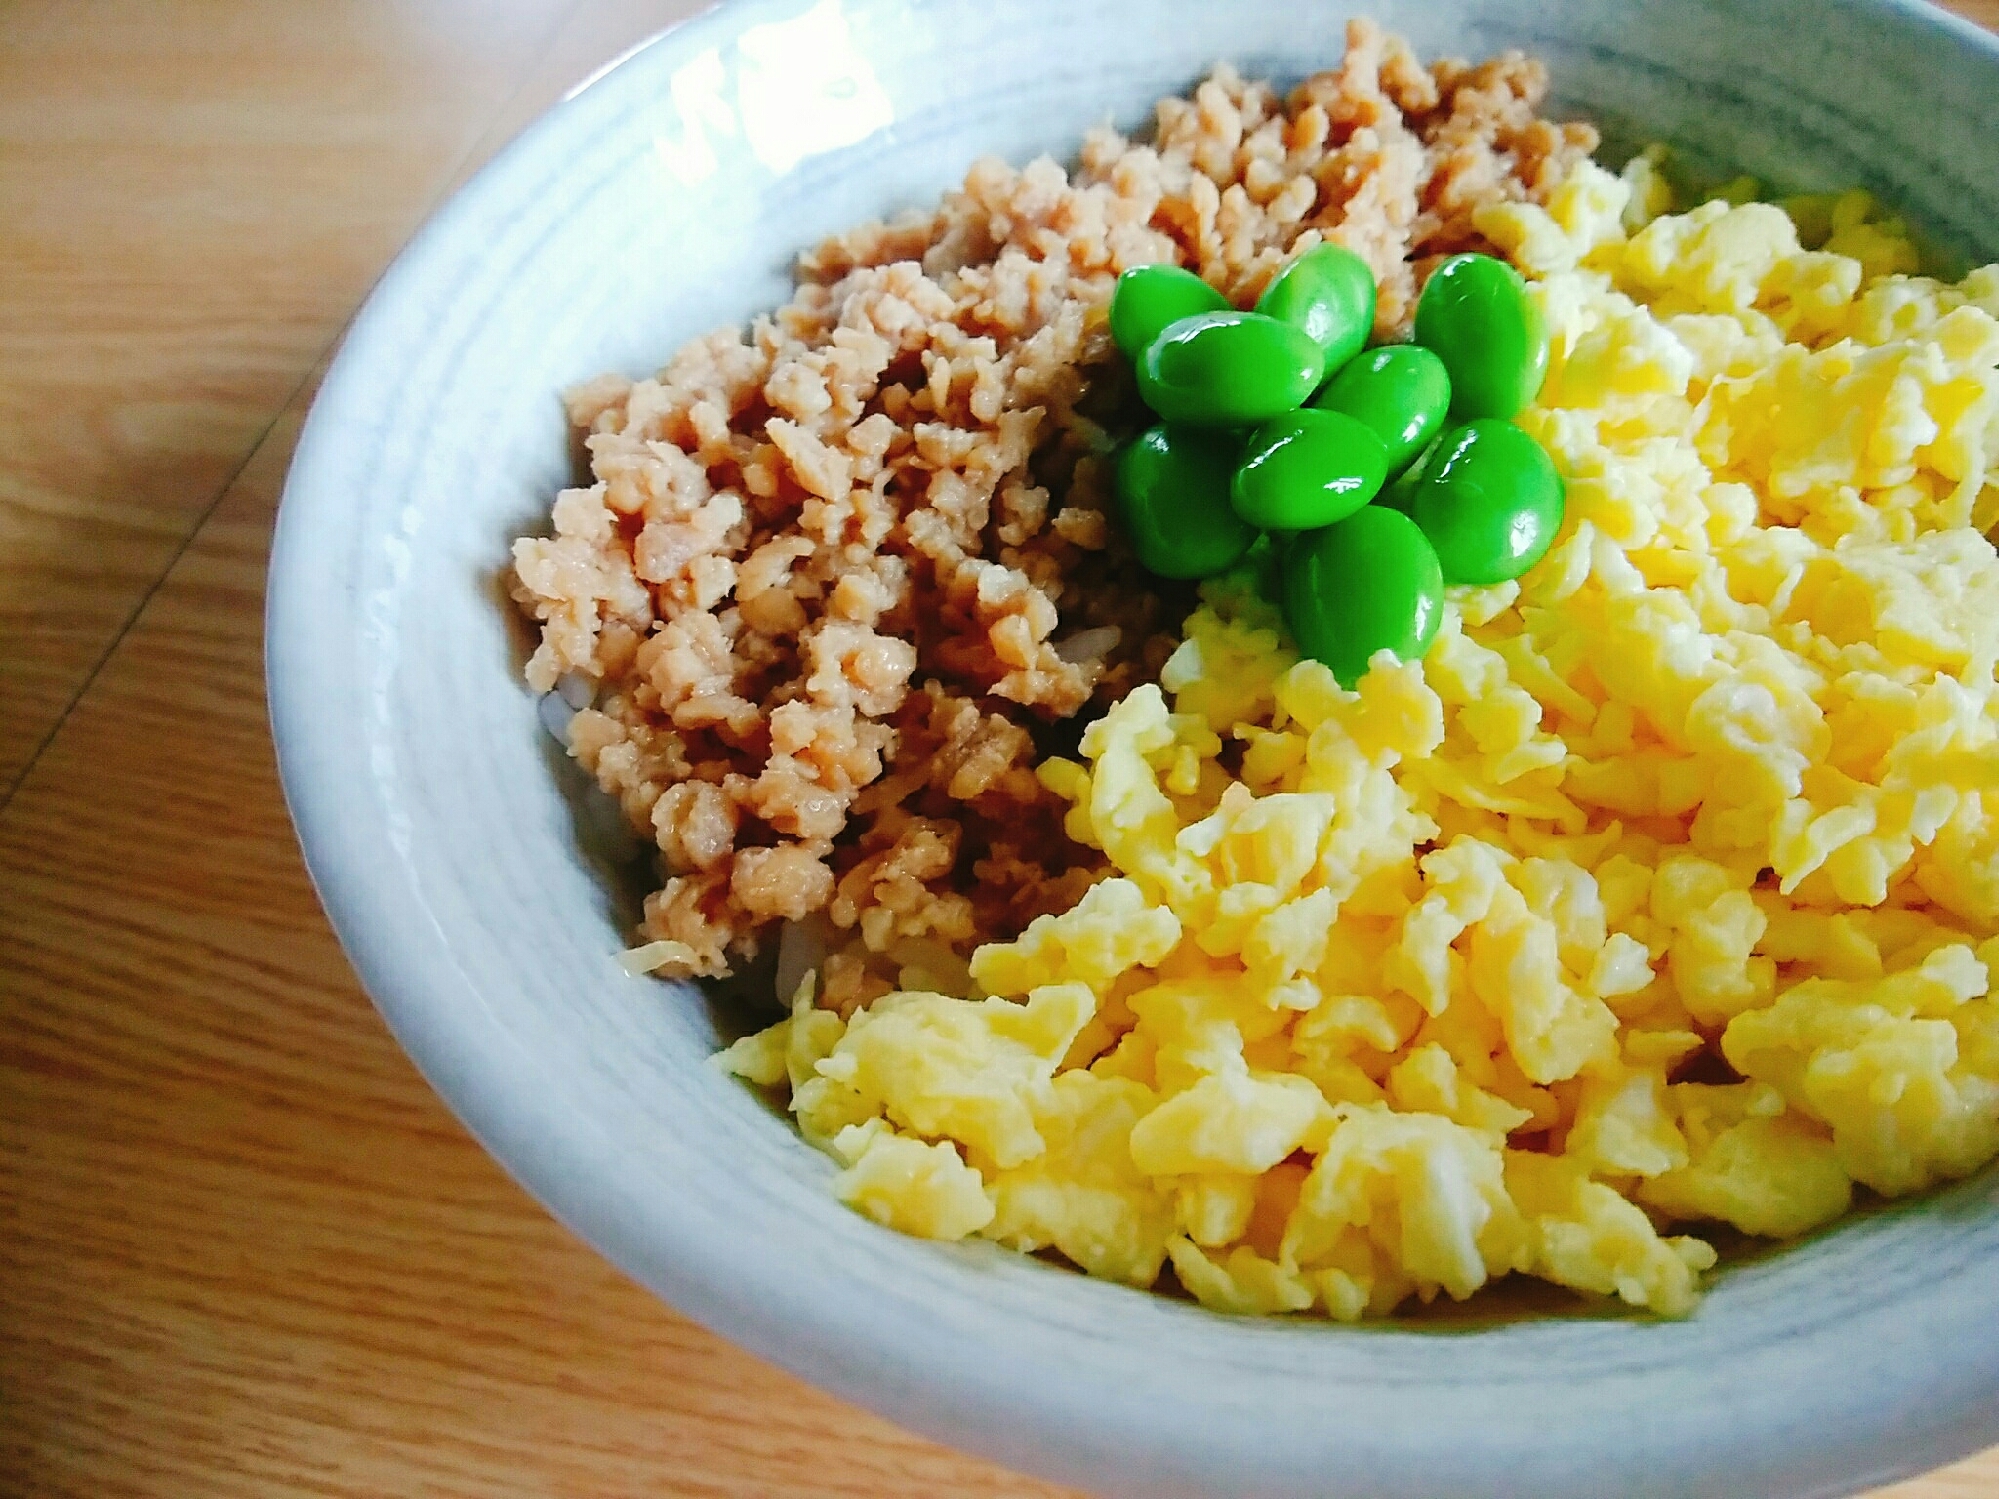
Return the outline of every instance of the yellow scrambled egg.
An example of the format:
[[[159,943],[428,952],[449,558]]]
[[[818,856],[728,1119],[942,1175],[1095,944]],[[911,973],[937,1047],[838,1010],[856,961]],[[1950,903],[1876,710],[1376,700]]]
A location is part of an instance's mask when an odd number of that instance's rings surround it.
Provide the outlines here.
[[[1149,1287],[1166,1267],[1208,1307],[1359,1318],[1520,1272],[1671,1315],[1689,1310],[1714,1249],[1679,1225],[1794,1236],[1845,1213],[1858,1185],[1892,1197],[1965,1175],[1999,1152],[1999,694],[1999,560],[1983,534],[1999,505],[1999,266],[1949,285],[1907,276],[1908,245],[1855,197],[1820,203],[1812,250],[1781,208],[1719,201],[1663,216],[1643,161],[1622,179],[1586,164],[1550,205],[1487,209],[1479,225],[1530,277],[1554,345],[1545,391],[1522,419],[1566,475],[1569,519],[1555,549],[1520,583],[1453,593],[1437,643],[1420,665],[1380,658],[1353,693],[1287,647],[1250,571],[1210,585],[1159,685],[1136,689],[1041,775],[1114,870],[1072,909],[974,957],[975,994],[893,993],[843,1022],[800,995],[791,1018],[731,1048],[727,1065],[762,1084],[787,1084],[800,1127],[841,1161],[840,1197],[896,1229],[1057,1252],[1092,1274]]]

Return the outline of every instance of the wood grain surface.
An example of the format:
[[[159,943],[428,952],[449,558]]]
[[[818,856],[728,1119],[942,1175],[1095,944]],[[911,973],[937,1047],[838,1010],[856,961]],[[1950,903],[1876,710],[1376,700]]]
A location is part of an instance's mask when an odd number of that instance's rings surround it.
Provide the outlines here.
[[[1055,1495],[1059,1491],[920,1441],[794,1381],[669,1312],[555,1224],[464,1134],[399,1052],[354,981],[304,876],[276,782],[261,692],[262,587],[276,494],[319,368],[377,271],[440,196],[568,85],[693,5],[671,0],[0,0],[0,1496],[402,1496],[864,1495],[876,1499]],[[1881,1493],[1894,1499],[1999,1499],[1999,1451]],[[1999,0],[1966,0],[1957,9],[1999,29]]]

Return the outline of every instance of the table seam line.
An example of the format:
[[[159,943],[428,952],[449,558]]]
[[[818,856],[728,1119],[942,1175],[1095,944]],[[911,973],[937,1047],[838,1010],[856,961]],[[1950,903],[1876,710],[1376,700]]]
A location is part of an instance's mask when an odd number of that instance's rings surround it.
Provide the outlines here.
[[[175,548],[130,609],[40,739],[0,799],[0,815],[4,815],[67,722],[151,602],[258,453],[326,354],[323,347],[265,424],[177,542]],[[341,336],[352,317],[341,324]]]

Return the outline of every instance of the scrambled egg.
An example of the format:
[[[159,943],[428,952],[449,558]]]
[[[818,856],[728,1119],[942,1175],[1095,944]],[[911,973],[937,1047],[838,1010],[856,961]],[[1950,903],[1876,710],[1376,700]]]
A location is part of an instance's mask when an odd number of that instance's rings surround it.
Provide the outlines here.
[[[1478,226],[1529,275],[1554,345],[1543,395],[1521,418],[1566,475],[1570,512],[1556,548],[1520,583],[1454,592],[1436,645],[1420,665],[1380,658],[1352,693],[1288,647],[1253,566],[1210,585],[1160,683],[1136,689],[1040,774],[1114,871],[1072,908],[974,956],[971,994],[893,993],[843,1022],[800,992],[791,1017],[725,1054],[743,1077],[788,1086],[800,1127],[841,1162],[836,1191],[860,1210],[907,1233],[1055,1250],[1091,1274],[1150,1287],[1166,1267],[1204,1305],[1231,1312],[1370,1316],[1520,1272],[1668,1315],[1689,1311],[1714,1249],[1675,1227],[1724,1222],[1752,1235],[1796,1236],[1845,1213],[1858,1186],[1895,1196],[1972,1172],[1999,1149],[1999,687],[1999,559],[1982,533],[1999,514],[1999,267],[1948,285],[1909,276],[1908,242],[1859,195],[1800,206],[1818,250],[1778,206],[1720,201],[1665,216],[1645,158],[1622,178],[1585,164],[1550,204],[1485,209]]]

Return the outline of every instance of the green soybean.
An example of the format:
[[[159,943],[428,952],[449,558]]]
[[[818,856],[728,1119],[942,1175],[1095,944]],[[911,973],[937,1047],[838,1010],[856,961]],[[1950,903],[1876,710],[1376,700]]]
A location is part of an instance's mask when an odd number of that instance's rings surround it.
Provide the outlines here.
[[[1257,530],[1237,516],[1229,502],[1229,488],[1241,444],[1230,434],[1159,424],[1140,435],[1120,455],[1115,476],[1120,519],[1140,563],[1158,576],[1177,579],[1201,578],[1225,570],[1243,557],[1257,537]]]
[[[1359,256],[1341,246],[1323,242],[1295,259],[1269,285],[1256,304],[1256,311],[1299,327],[1322,348],[1328,370],[1336,369],[1363,347],[1372,329],[1376,304],[1376,286],[1371,270]]]
[[[1326,664],[1345,687],[1354,687],[1377,652],[1386,648],[1402,661],[1419,660],[1433,641],[1441,619],[1443,581],[1436,553],[1415,523],[1397,511],[1371,505],[1330,526],[1298,538],[1285,554],[1283,611],[1288,627],[1302,652]]]
[[[1490,418],[1476,420],[1445,435],[1413,497],[1410,514],[1435,547],[1446,583],[1491,584],[1520,576],[1546,554],[1561,526],[1565,509],[1565,486],[1550,457],[1531,436],[1511,423]]]
[[[1433,350],[1417,345],[1390,345],[1366,351],[1346,363],[1309,403],[1314,408],[1345,413],[1371,428],[1384,445],[1389,475],[1399,473],[1434,439],[1442,427],[1450,404],[1451,384],[1442,361]]]
[[[1109,327],[1117,347],[1134,362],[1170,323],[1204,312],[1227,310],[1230,305],[1225,296],[1190,270],[1168,264],[1135,266],[1120,274],[1109,307]]]
[[[1449,374],[1452,419],[1510,418],[1538,395],[1548,363],[1548,343],[1542,320],[1517,272],[1504,262],[1479,254],[1462,254],[1443,261],[1432,274],[1419,299],[1414,322],[1414,341],[1436,352]]]
[[[1353,513],[1378,494],[1386,478],[1387,460],[1381,441],[1365,424],[1341,412],[1301,409],[1270,420],[1252,433],[1230,488],[1235,512],[1253,526],[1280,531],[1304,531],[1328,525]]]
[[[1199,314],[1174,321],[1146,348],[1137,363],[1138,390],[1148,406],[1166,422],[1213,427],[1250,427],[1298,407],[1316,390],[1326,367],[1320,346],[1298,327],[1257,313],[1230,310]]]

